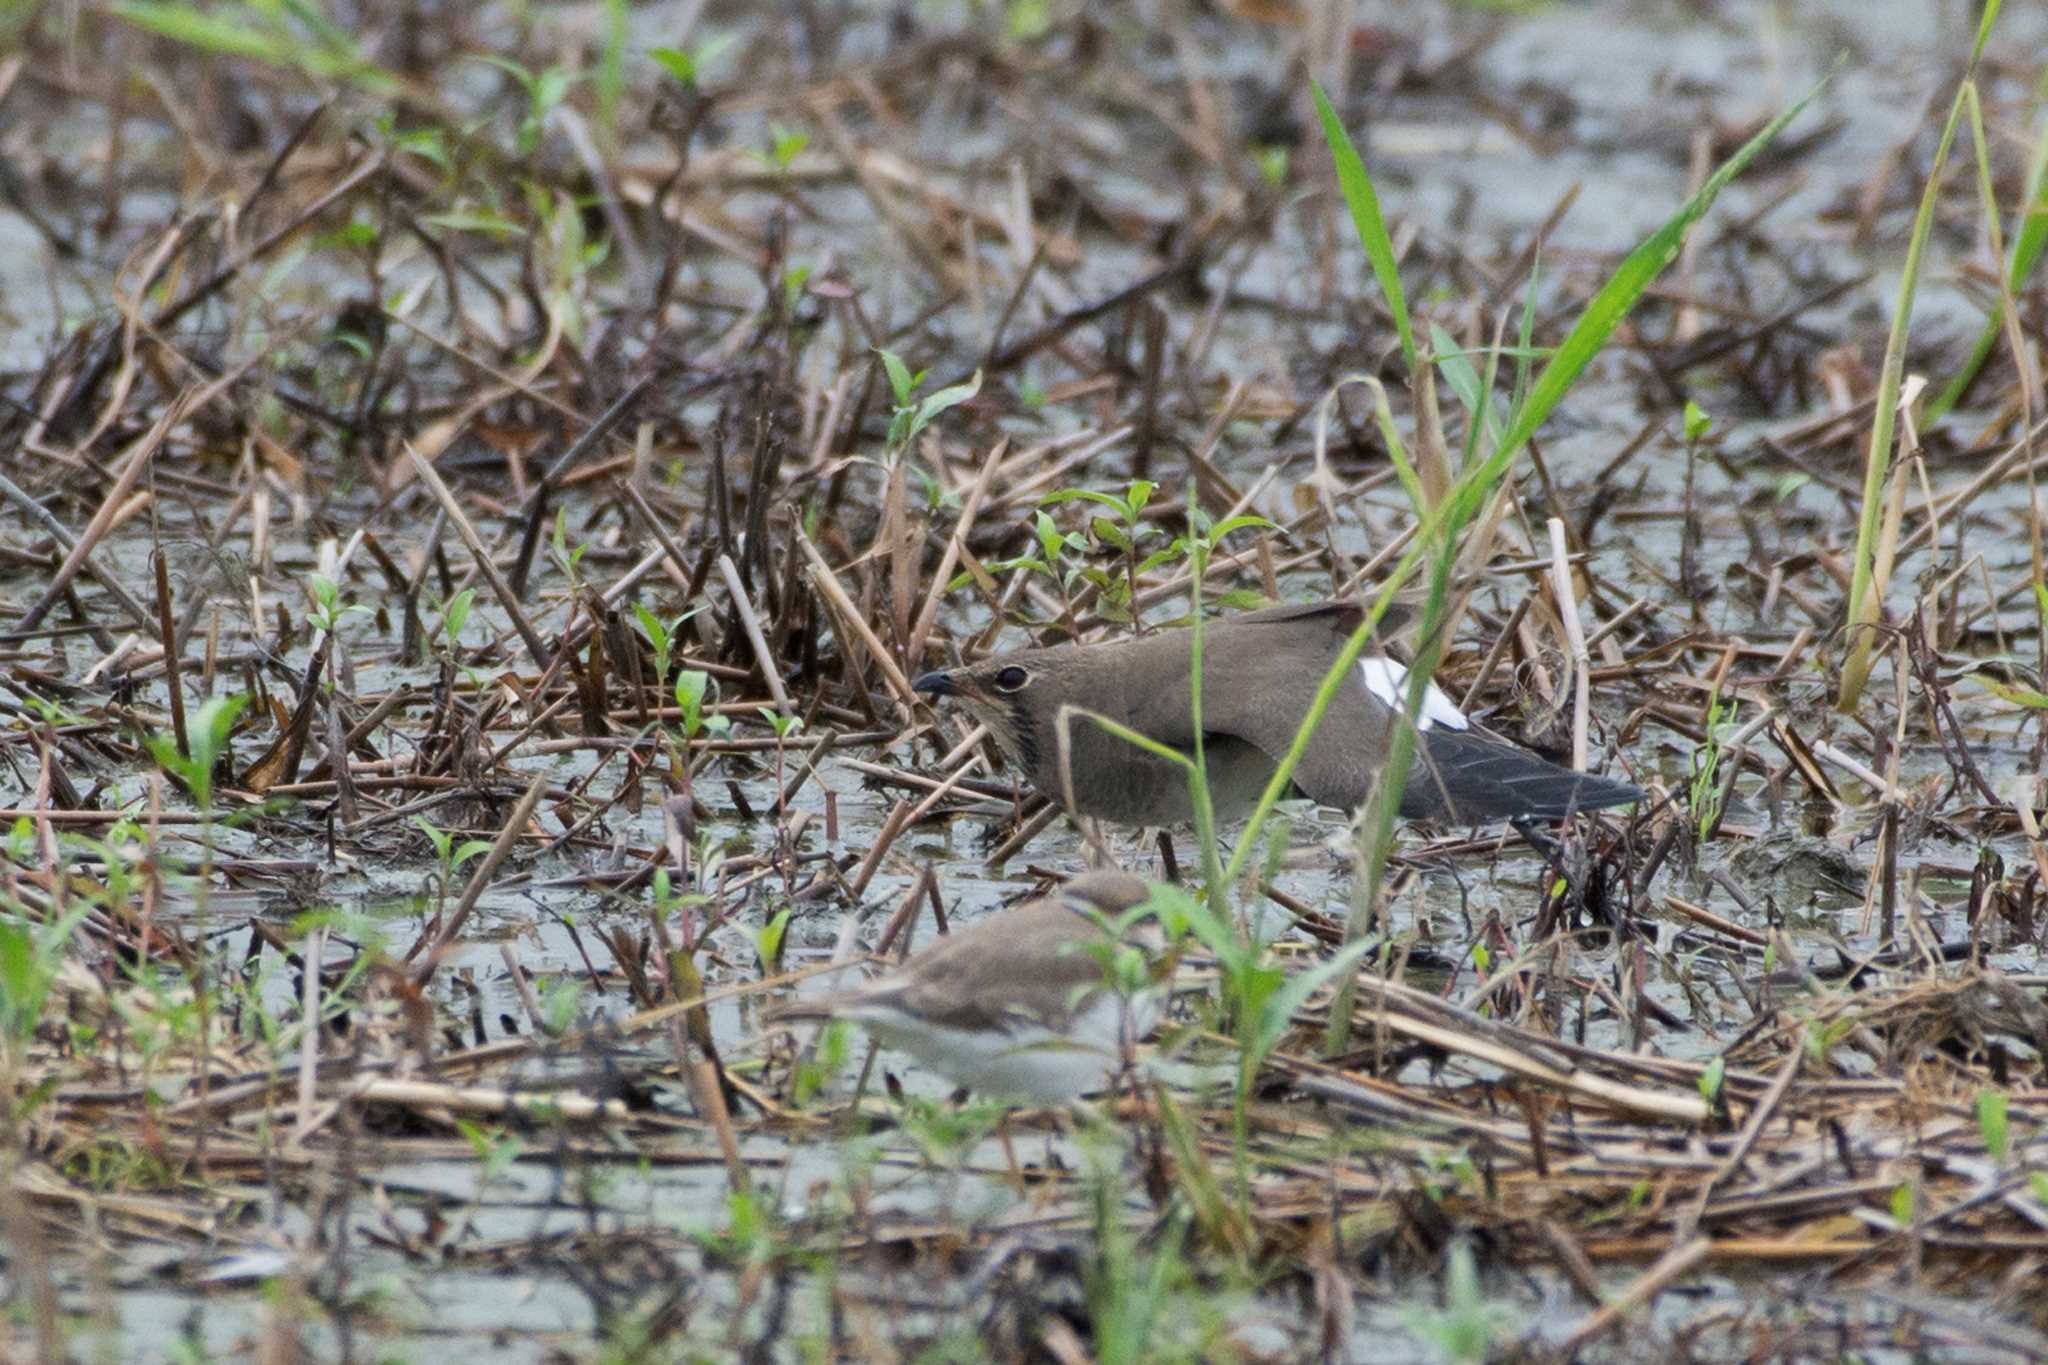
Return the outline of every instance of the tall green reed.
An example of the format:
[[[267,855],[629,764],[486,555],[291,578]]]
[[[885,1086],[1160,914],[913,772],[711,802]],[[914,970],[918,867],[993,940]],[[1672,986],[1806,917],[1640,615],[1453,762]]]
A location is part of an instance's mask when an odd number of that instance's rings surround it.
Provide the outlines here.
[[[1904,376],[1906,341],[1940,188],[1954,140],[1968,110],[1977,106],[1975,72],[2002,5],[2002,0],[1986,0],[1967,69],[1950,106],[1911,230],[1877,391],[1865,471],[1847,611],[1848,651],[1841,669],[1837,705],[1842,712],[1854,713],[1871,668],[1871,653],[1881,615],[1896,532],[1882,534],[1887,498],[1887,485],[1892,477],[1892,453]],[[1977,152],[1981,166],[1986,155],[1980,132]]]

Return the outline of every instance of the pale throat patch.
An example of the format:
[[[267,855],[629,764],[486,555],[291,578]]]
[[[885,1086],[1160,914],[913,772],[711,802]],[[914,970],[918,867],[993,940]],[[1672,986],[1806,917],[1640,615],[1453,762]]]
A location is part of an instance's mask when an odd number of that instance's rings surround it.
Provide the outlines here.
[[[1407,703],[1408,671],[1399,663],[1387,657],[1366,657],[1359,660],[1358,666],[1368,690],[1376,697],[1397,711],[1404,709]],[[1427,686],[1416,728],[1426,731],[1439,725],[1456,730],[1469,729],[1470,721],[1433,681]]]

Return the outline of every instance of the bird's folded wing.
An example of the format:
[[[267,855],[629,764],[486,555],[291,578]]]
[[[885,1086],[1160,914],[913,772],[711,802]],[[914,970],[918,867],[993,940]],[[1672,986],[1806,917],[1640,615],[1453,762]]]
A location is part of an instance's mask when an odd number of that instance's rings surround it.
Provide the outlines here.
[[[1077,995],[1104,980],[1104,965],[1087,946],[1092,931],[1087,921],[1057,902],[1038,902],[994,915],[954,932],[917,955],[915,972],[905,973],[889,983],[900,1007],[937,1023],[970,1028],[1008,1028],[1026,1016],[1049,1027],[1061,1027]]]
[[[1288,752],[1328,670],[1365,613],[1356,603],[1332,602],[1259,611],[1210,623],[1204,631],[1203,729],[1207,737],[1227,736],[1249,743],[1277,762]],[[1356,670],[1344,678],[1294,774],[1294,785],[1314,801],[1348,808],[1364,801],[1385,748],[1392,712],[1369,693]],[[1186,633],[1176,632],[1145,642],[1162,655],[1155,665],[1142,671],[1145,684],[1129,686],[1129,711],[1134,728],[1183,749],[1193,745],[1188,663],[1168,668],[1167,649],[1184,653],[1190,644]]]

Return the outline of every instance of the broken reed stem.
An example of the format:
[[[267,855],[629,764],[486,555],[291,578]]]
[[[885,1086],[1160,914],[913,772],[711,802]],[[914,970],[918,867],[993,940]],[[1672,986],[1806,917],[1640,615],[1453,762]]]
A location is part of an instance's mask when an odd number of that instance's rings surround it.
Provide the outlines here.
[[[972,532],[996,471],[1001,466],[1008,451],[1008,437],[999,440],[983,459],[979,474],[970,488],[905,647],[904,664],[913,669],[921,668],[927,641],[954,570]]]
[[[685,585],[683,596],[686,601],[695,597],[698,587],[692,578],[689,558],[668,531],[661,517],[649,502],[637,483],[629,480],[622,483],[624,493],[639,514],[641,527],[655,539],[664,553],[664,558],[681,577]]]
[[[185,390],[170,402],[145,434],[132,443],[115,462],[119,471],[87,526],[80,532],[41,596],[16,622],[11,633],[18,634],[33,630],[62,597],[77,575],[89,562],[94,549],[112,526],[116,516],[171,432],[181,425],[191,412],[209,402],[243,374],[240,366],[229,374],[208,384]],[[140,620],[150,624],[150,616],[144,612]]]
[[[794,710],[759,622],[736,567],[728,554],[719,554],[715,564],[727,586],[734,610],[756,659],[759,669],[778,710],[784,716],[792,715]]]
[[[799,526],[793,530],[797,544],[809,563],[811,578],[830,607],[838,624],[861,643],[889,682],[899,702],[907,711],[916,704],[916,696],[908,678],[867,623],[865,617],[846,592],[835,572]]]
[[[1573,667],[1574,682],[1572,768],[1584,772],[1588,759],[1588,741],[1591,661],[1573,586],[1564,523],[1553,516],[1547,522],[1553,557],[1552,584]]]
[[[177,635],[172,611],[171,590],[166,562],[159,542],[152,557],[155,577],[157,606],[168,696],[174,736],[179,756],[188,760],[190,756]]]
[[[1561,1357],[1570,1358],[1594,1340],[1620,1326],[1628,1315],[1695,1268],[1707,1257],[1712,1245],[1707,1237],[1698,1237],[1673,1248],[1611,1300],[1586,1318],[1569,1334],[1559,1348]]]
[[[302,1142],[313,1126],[318,1084],[319,1043],[324,1032],[314,1024],[320,1017],[321,971],[327,936],[325,925],[315,927],[308,936],[303,949],[302,1019],[303,1024],[299,1050],[299,1070],[297,1090],[297,1121],[294,1140]]]
[[[502,575],[486,546],[448,487],[431,464],[412,443],[406,442],[405,449],[415,471],[445,512],[469,551],[477,571],[483,576],[522,639],[536,667],[546,669],[550,661],[549,651],[527,618],[516,596]]]
[[[1013,857],[1060,817],[1062,812],[1057,804],[1048,802],[1019,826],[1016,832],[991,851],[984,861],[984,866],[992,870],[1000,869]]]
[[[908,817],[915,804],[908,800],[900,800],[893,805],[868,853],[848,887],[850,896],[857,900],[863,893],[878,869],[889,848],[908,823]]]

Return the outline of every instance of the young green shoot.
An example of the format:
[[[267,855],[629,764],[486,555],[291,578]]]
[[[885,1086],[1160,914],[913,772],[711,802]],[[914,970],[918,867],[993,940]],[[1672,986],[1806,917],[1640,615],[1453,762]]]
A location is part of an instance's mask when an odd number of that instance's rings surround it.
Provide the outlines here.
[[[2005,1092],[1987,1088],[1979,1091],[1975,1107],[1980,1136],[1986,1152],[1994,1161],[2004,1163],[2010,1151],[2008,1120],[2009,1097]]]
[[[944,388],[920,398],[916,394],[927,376],[927,371],[912,372],[895,352],[877,347],[894,400],[891,422],[885,439],[892,456],[909,449],[921,432],[935,419],[946,411],[967,401],[979,393],[982,377],[978,369],[967,383]]]

